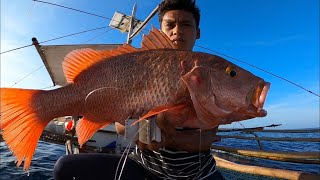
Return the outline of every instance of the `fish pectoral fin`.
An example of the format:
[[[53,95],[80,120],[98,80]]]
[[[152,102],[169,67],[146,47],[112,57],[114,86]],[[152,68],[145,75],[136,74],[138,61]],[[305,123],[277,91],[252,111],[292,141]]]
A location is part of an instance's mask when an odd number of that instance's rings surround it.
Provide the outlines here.
[[[159,106],[155,107],[152,109],[146,114],[140,118],[135,122],[130,126],[132,126],[141,121],[144,119],[148,119],[147,118],[160,113],[168,111],[178,111],[179,109],[183,109],[185,106],[185,104],[179,104],[177,105],[167,105]]]
[[[161,49],[175,49],[175,46],[168,37],[168,36],[154,27],[153,27],[149,34],[143,36],[141,47],[142,50]]]
[[[77,122],[76,131],[78,138],[78,142],[80,145],[80,147],[82,147],[84,143],[90,139],[94,134],[96,132],[100,129],[103,128],[108,125],[112,123],[111,121],[103,122],[99,122],[93,121],[84,117],[82,119]]]

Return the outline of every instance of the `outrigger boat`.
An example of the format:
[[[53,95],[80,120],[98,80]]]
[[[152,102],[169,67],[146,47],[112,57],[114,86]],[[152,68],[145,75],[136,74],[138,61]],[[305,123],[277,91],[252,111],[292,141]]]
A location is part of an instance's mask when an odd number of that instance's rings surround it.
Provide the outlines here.
[[[225,132],[236,131],[249,132],[257,137],[219,135],[223,139],[231,138],[257,140],[260,146],[260,150],[252,150],[238,149],[214,145],[212,147],[212,153],[217,162],[217,166],[226,179],[320,179],[320,174],[312,174],[303,172],[279,169],[258,166],[238,164],[219,157],[219,152],[223,151],[228,153],[251,157],[270,159],[280,161],[313,164],[320,164],[320,152],[304,152],[300,153],[294,152],[279,152],[263,151],[260,141],[297,141],[320,142],[320,138],[261,138],[256,136],[253,132],[265,132],[273,130],[263,130],[266,127],[257,127],[255,128],[231,129],[219,129],[219,132]],[[62,117],[55,119],[48,124],[40,139],[49,143],[62,144],[66,146],[66,154],[73,154],[93,152],[108,153],[122,153],[126,147],[134,148],[135,144],[133,140],[121,135],[117,134],[114,125],[110,125],[96,132],[90,140],[80,149],[74,127],[80,117]],[[55,86],[65,86],[67,82],[64,76],[61,64],[66,54],[73,50],[82,48],[103,49],[115,49],[120,44],[90,44],[68,45],[43,45],[39,44],[37,39],[33,37],[32,42],[43,62],[50,76],[52,81]],[[109,26],[128,32],[127,43],[130,43],[132,39],[145,25],[157,11],[157,6],[144,22],[134,19],[135,10],[134,6],[131,17],[117,12],[116,12]],[[152,133],[138,138],[146,142],[158,137],[157,131],[152,122],[146,122],[149,124],[142,131],[154,132]],[[283,133],[287,130],[274,130],[274,133],[279,132]],[[301,133],[307,131],[288,131],[291,133],[297,132]],[[313,132],[320,132],[320,129],[314,129]],[[279,125],[272,125],[269,127],[274,127]]]
[[[279,152],[263,151],[262,146],[260,141],[264,140],[283,141],[303,141],[320,142],[320,138],[267,138],[236,136],[219,135],[222,139],[229,138],[257,140],[261,150],[244,150],[227,147],[212,145],[212,151],[217,163],[217,165],[221,172],[228,178],[236,179],[242,177],[239,179],[266,179],[270,178],[281,179],[319,179],[320,175],[312,174],[301,172],[247,165],[243,165],[232,162],[219,157],[219,151],[223,151],[240,155],[245,156],[291,162],[320,164],[320,152],[305,152],[301,153],[287,152]],[[45,131],[42,136],[42,140],[49,142],[66,145],[66,154],[72,154],[93,152],[110,153],[122,153],[126,147],[134,148],[135,144],[132,140],[116,133],[114,124],[101,129],[81,148],[78,145],[74,127],[79,117],[62,117],[54,120],[47,126]],[[66,54],[73,50],[82,48],[103,49],[115,49],[120,44],[100,44],[62,45],[40,45],[35,37],[33,43],[41,58],[51,78],[54,85],[65,86],[67,82],[64,76],[61,64]],[[134,17],[135,11],[129,16],[116,12],[109,26],[128,32],[128,36],[127,43],[130,43],[135,34],[140,31],[157,10],[158,6],[144,22],[137,20],[131,21]],[[139,136],[140,140],[149,141],[156,138],[157,134],[152,122],[146,122],[150,124],[140,131],[156,132],[146,137]],[[250,132],[255,135],[253,132],[263,131],[264,127],[258,127],[254,128],[234,129],[219,129],[219,132],[237,131]],[[287,131],[275,130],[273,132],[285,132]],[[319,128],[314,130],[314,132],[320,132]],[[275,127],[279,125],[271,125],[270,127]],[[288,131],[292,133],[296,131]]]

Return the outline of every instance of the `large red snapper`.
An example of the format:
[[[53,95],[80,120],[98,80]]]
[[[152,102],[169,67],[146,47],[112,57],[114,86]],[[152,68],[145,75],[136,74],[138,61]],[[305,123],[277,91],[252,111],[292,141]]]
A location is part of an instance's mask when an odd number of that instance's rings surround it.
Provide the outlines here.
[[[97,130],[113,122],[119,122],[123,124],[128,117],[139,108],[151,111],[140,119],[164,112],[173,115],[180,115],[173,123],[179,126],[206,129],[212,128],[219,125],[266,115],[266,111],[262,109],[269,86],[270,85],[260,78],[220,57],[204,53],[176,50],[166,35],[154,28],[143,40],[141,49],[137,49],[129,45],[125,45],[115,50],[109,51],[96,51],[89,49],[76,50],[67,55],[63,64],[65,76],[70,84],[61,88],[47,91],[6,88],[1,88],[1,115],[0,126],[4,140],[17,159],[17,167],[25,160],[24,168],[28,170],[39,138],[46,125],[54,118],[63,116],[78,115],[84,116],[77,124],[77,133],[79,144],[83,145]]]

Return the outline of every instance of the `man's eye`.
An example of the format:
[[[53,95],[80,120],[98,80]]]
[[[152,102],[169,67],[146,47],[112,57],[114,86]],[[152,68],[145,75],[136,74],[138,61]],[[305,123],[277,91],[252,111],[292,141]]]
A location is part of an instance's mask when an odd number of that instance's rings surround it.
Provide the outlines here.
[[[174,27],[174,24],[169,23],[171,24],[166,24],[166,27],[170,28]]]

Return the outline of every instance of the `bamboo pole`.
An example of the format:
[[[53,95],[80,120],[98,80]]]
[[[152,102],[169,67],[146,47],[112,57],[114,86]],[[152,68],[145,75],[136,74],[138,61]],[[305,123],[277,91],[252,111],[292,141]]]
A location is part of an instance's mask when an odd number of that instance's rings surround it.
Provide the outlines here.
[[[270,130],[272,129],[265,130],[264,127],[258,127],[254,128],[238,128],[232,129],[222,128],[218,129],[218,132],[231,132],[238,131],[255,132],[265,132],[282,133],[311,133],[320,132],[320,131],[319,127],[318,129],[300,130],[299,129],[285,130],[280,130],[282,129],[276,130]]]
[[[281,138],[264,137],[251,137],[239,136],[223,135],[219,135],[220,138],[229,138],[242,139],[255,140],[272,141],[293,141],[297,142],[295,141],[312,142],[320,142],[320,138],[285,138],[287,137]]]
[[[246,156],[261,158],[274,160],[288,162],[304,163],[309,164],[320,164],[320,152],[290,152],[270,151],[252,150],[242,149],[238,149],[227,147],[212,145],[211,147],[214,149],[238,154]]]
[[[228,169],[243,173],[266,176],[270,177],[283,179],[300,180],[316,180],[320,179],[320,175],[314,174],[305,173],[297,171],[284,170],[280,169],[268,168],[264,167],[247,165],[243,165],[231,162],[221,158],[214,156],[214,157],[216,161],[217,167],[222,168]]]

